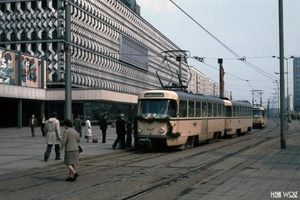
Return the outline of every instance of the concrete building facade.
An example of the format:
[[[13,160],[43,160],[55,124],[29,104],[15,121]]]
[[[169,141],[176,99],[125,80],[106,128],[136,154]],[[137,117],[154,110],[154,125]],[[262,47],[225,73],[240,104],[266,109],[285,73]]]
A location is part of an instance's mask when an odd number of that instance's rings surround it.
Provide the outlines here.
[[[73,0],[65,1],[59,0],[45,1],[19,0],[13,1],[5,0],[0,2],[0,47],[6,51],[13,51],[45,59],[46,88],[25,88],[26,86],[3,83],[1,97],[2,104],[13,103],[12,107],[17,107],[10,116],[4,116],[0,122],[0,126],[14,125],[19,113],[23,113],[21,120],[23,126],[27,124],[27,119],[34,113],[38,118],[44,111],[48,117],[53,110],[57,112],[62,121],[64,117],[64,102],[66,49],[71,48],[72,115],[80,115],[84,118],[90,115],[95,122],[102,113],[109,113],[109,120],[114,120],[117,114],[123,112],[128,116],[132,114],[137,98],[137,94],[143,90],[157,88],[161,86],[156,74],[158,72],[163,83],[174,85],[179,84],[171,77],[178,72],[179,63],[174,58],[185,55],[174,50],[181,49],[157,30],[139,15],[139,8],[135,1],[104,0]],[[67,3],[71,8],[71,24],[66,24],[66,7]],[[30,89],[30,93],[38,93],[39,95],[24,97],[16,93]],[[183,80],[187,80],[187,64],[183,62],[181,66]],[[71,42],[66,42],[67,27],[71,30]],[[13,95],[3,91],[10,91],[13,86]],[[167,51],[165,55],[161,54]]]
[[[0,42],[1,56],[0,103],[10,108],[10,112],[2,114],[0,121],[0,127],[7,126],[27,126],[29,117],[34,113],[38,119],[44,112],[48,117],[52,111],[58,112],[58,117],[62,122],[64,118],[66,83],[66,57],[71,54],[70,72],[72,100],[72,112],[73,118],[79,114],[84,122],[88,115],[95,124],[103,113],[108,114],[108,120],[113,122],[119,113],[123,113],[127,116],[134,116],[137,99],[137,94],[144,90],[161,88],[161,84],[173,86],[179,86],[177,75],[179,71],[183,82],[187,82],[191,78],[188,90],[194,93],[213,95],[219,95],[218,84],[205,77],[203,73],[191,68],[192,78],[185,58],[186,54],[176,45],[140,16],[142,8],[137,5],[135,0],[54,0],[50,1],[38,0],[1,0],[0,5]],[[28,65],[39,71],[37,77],[40,83],[32,85],[23,69]],[[68,19],[67,6],[70,6],[70,23]],[[32,58],[39,59],[35,63],[31,62]],[[16,55],[15,60],[7,55]],[[66,37],[70,34],[70,42]],[[12,67],[16,67],[8,73]],[[183,60],[179,64],[178,60]],[[31,77],[30,71],[28,77]]]

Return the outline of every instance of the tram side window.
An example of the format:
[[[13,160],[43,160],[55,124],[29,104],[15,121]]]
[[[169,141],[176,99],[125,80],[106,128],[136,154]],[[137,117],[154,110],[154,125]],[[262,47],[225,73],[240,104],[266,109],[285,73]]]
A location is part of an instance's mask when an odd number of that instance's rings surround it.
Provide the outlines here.
[[[176,117],[177,110],[176,112],[177,108],[177,105],[175,100],[170,100],[170,101],[168,105],[168,111],[167,115],[170,117]]]
[[[201,102],[196,102],[196,117],[201,117]]]
[[[218,117],[219,117],[223,116],[222,112],[223,114],[222,109],[222,104],[217,104],[218,108],[217,107],[218,113]]]
[[[194,101],[189,101],[188,106],[189,104],[189,117],[194,117]]]
[[[187,117],[187,101],[185,100],[180,100],[179,103],[179,116],[182,117]]]
[[[235,106],[233,106],[233,111],[232,116],[235,117],[237,116],[237,107]]]
[[[226,106],[225,109],[225,116],[228,117],[232,117],[232,107],[230,106]]]
[[[207,117],[208,116],[207,111],[207,103],[206,102],[202,102],[202,115],[203,117]]]
[[[212,104],[213,108],[213,114],[212,112],[213,116],[213,117],[217,117],[218,115],[218,111],[217,104],[215,103]]]
[[[208,117],[212,117],[212,103],[208,103]]]

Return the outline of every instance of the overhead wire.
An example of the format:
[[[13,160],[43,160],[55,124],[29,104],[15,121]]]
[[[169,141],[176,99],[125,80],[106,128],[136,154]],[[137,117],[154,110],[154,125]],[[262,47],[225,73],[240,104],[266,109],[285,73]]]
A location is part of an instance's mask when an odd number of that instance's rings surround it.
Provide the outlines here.
[[[275,79],[276,81],[276,77],[273,76],[261,69],[260,69],[246,60],[246,57],[242,57],[237,53],[230,48],[215,36],[211,33],[198,22],[191,16],[186,12],[172,0],[170,0],[175,6],[187,16],[201,28],[208,34],[213,38],[219,43],[232,54],[239,60],[246,64],[247,65],[251,68],[265,76],[270,79],[273,80]]]

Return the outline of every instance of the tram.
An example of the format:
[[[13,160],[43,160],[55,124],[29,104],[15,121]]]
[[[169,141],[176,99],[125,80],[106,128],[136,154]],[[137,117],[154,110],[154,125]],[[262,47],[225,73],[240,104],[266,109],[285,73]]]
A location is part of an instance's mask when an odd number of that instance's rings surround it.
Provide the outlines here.
[[[217,97],[201,95],[197,95],[181,91],[159,90],[148,90],[140,93],[138,97],[138,114],[135,120],[135,124],[139,146],[142,147],[154,148],[165,147],[178,147],[182,149],[192,148],[196,144],[200,142],[206,142],[210,143],[216,141],[224,135],[225,118],[224,117],[224,101]]]
[[[261,129],[265,127],[267,123],[267,116],[265,108],[261,106],[254,106],[253,109],[253,128],[261,128]]]
[[[252,129],[253,117],[252,112],[252,108],[253,108],[250,102],[246,101],[235,101],[225,100],[224,98],[225,112],[225,137],[234,137],[242,135],[240,134],[249,133]]]

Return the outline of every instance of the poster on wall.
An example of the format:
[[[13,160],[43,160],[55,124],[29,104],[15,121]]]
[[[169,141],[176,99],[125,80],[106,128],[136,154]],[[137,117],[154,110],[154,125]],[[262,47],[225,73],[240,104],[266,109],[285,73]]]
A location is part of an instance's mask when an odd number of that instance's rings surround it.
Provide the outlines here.
[[[0,50],[0,84],[5,84],[14,85],[16,84],[17,76],[17,63],[15,58],[17,53],[1,49]]]
[[[37,58],[25,55],[22,55],[21,58],[21,65],[22,71],[21,84],[22,86],[33,87],[39,87],[39,78],[40,80],[39,73],[39,59],[37,59]]]

